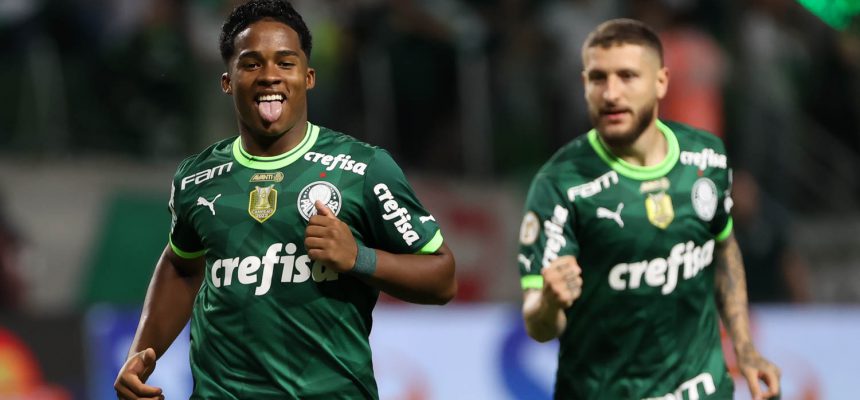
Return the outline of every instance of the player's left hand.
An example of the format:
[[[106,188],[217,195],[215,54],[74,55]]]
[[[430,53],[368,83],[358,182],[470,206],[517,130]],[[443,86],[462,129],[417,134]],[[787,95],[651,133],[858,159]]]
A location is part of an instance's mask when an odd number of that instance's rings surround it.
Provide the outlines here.
[[[337,218],[335,214],[320,201],[315,201],[317,214],[311,217],[305,233],[305,245],[310,259],[321,262],[327,267],[341,273],[347,272],[353,269],[358,252],[358,248],[349,226]]]
[[[780,377],[781,373],[778,367],[773,364],[760,355],[756,350],[750,350],[738,355],[737,361],[739,369],[742,374],[747,381],[752,397],[755,400],[774,398],[780,394]],[[763,381],[767,387],[767,391],[763,393],[759,383],[759,379]]]

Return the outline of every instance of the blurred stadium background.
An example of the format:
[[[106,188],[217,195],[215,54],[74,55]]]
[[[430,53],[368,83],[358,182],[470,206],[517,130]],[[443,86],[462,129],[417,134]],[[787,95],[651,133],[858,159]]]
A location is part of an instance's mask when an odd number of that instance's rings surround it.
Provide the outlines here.
[[[671,74],[670,94],[660,108],[665,117],[711,130],[725,139],[736,171],[735,220],[747,265],[754,334],[763,352],[783,368],[784,399],[855,399],[860,317],[860,19],[839,12],[860,11],[857,0],[729,0],[295,0],[315,36],[311,63],[317,70],[317,86],[310,95],[310,120],[390,149],[440,223],[457,257],[460,292],[454,304],[442,308],[412,307],[384,297],[375,313],[374,358],[383,399],[549,399],[555,365],[553,344],[539,345],[526,339],[519,317],[520,296],[515,256],[522,201],[530,178],[555,149],[588,128],[579,74],[579,48],[586,34],[603,19],[625,15],[641,19],[661,30]],[[0,248],[0,399],[111,399],[114,376],[129,346],[148,281],[167,234],[169,182],[180,159],[236,132],[230,98],[220,93],[217,37],[222,19],[236,2],[225,0],[0,0]],[[168,398],[186,398],[190,389],[186,333],[160,362],[153,383],[164,385]],[[737,398],[749,396],[740,384]]]

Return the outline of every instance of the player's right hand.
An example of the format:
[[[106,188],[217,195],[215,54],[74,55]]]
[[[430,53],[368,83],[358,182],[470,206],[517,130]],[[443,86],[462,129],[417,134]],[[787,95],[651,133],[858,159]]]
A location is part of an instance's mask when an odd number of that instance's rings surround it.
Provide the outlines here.
[[[553,261],[541,271],[544,280],[542,292],[543,299],[553,306],[561,308],[569,308],[573,303],[581,294],[582,286],[581,269],[575,257],[567,255],[559,257]]]
[[[114,386],[119,400],[136,400],[140,399],[151,400],[163,400],[164,396],[161,388],[148,385],[144,383],[154,370],[156,363],[156,353],[152,348],[148,348],[143,351],[137,353],[128,358],[119,373]]]

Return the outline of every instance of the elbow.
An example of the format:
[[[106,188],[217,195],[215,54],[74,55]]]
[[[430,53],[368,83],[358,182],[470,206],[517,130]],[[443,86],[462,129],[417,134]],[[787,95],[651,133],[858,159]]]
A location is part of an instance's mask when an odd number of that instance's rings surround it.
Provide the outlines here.
[[[452,279],[450,283],[441,291],[439,292],[434,300],[433,304],[440,305],[444,305],[449,303],[456,296],[457,290],[457,285],[456,280]]]
[[[457,293],[458,288],[455,271],[456,270],[454,256],[448,251],[442,254],[444,255],[446,259],[444,271],[444,277],[442,287],[437,292],[433,303],[437,305],[444,305],[453,300]],[[445,248],[447,251],[447,246]]]
[[[548,332],[533,329],[526,323],[526,331],[528,336],[534,340],[540,343],[545,343],[550,341],[556,338],[558,336],[546,333]]]

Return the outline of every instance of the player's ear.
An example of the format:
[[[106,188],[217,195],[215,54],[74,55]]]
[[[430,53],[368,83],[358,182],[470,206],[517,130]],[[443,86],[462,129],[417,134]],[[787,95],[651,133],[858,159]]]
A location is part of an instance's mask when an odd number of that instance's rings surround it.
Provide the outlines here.
[[[229,73],[226,72],[222,74],[221,79],[221,83],[222,91],[226,94],[232,94],[232,85]]]
[[[315,71],[314,69],[309,67],[306,74],[306,89],[312,89],[315,85]]]
[[[667,67],[663,66],[657,71],[656,82],[656,88],[657,98],[660,99],[664,98],[667,92],[669,83],[669,72]]]

